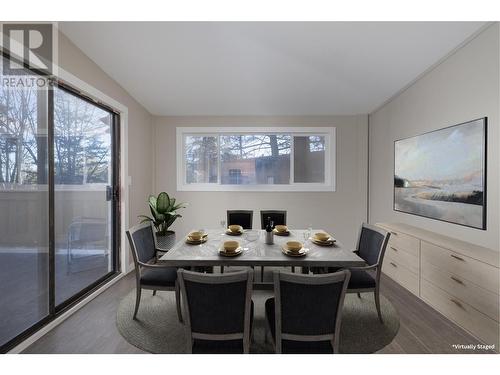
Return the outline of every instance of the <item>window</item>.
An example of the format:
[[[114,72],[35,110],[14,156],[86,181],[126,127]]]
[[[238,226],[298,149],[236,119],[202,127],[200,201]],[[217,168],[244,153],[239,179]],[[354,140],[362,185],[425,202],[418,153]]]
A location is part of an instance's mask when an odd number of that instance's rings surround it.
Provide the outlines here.
[[[273,135],[254,134],[250,135],[220,135],[221,185],[228,185],[233,184],[240,185],[275,184],[290,184],[290,161],[291,139],[290,135]],[[234,177],[236,172],[237,178]]]
[[[214,128],[183,127],[177,129],[177,152],[178,156],[177,175],[178,190],[197,191],[335,191],[335,127],[309,128],[251,128],[213,127]]]
[[[185,153],[186,179],[186,183],[190,184],[201,183],[212,183],[217,182],[218,156],[218,141],[217,137],[211,136],[186,136],[184,149]]]

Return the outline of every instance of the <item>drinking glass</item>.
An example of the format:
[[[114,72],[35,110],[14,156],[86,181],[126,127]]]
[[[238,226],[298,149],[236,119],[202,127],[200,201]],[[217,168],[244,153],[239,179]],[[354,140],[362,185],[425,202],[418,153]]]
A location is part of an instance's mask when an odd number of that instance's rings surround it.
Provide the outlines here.
[[[226,219],[225,221],[224,219],[220,221],[220,224],[222,228],[222,234],[220,235],[224,235],[226,231],[227,227],[226,226]]]
[[[305,230],[303,233],[304,242],[304,246],[306,246],[308,242],[311,235],[311,231],[308,229],[309,230]]]
[[[259,232],[254,230],[250,230],[246,232],[245,233],[245,238],[248,242],[252,242],[256,241],[259,237]]]

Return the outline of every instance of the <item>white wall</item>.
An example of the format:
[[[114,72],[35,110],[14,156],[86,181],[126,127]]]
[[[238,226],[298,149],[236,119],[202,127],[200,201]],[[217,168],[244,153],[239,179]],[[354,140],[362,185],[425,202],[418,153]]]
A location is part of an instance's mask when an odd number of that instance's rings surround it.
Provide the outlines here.
[[[63,34],[59,32],[59,59],[58,63],[62,68],[120,103],[128,108],[128,127],[127,131],[128,141],[128,174],[131,178],[131,184],[129,188],[129,206],[124,208],[127,212],[130,224],[136,223],[138,215],[144,212],[146,197],[151,193],[153,181],[152,118],[151,114],[122,88],[119,84],[110,77]],[[127,253],[128,257],[121,260],[124,265],[130,264],[131,260],[130,254]],[[127,176],[121,176],[123,183],[127,183]],[[126,230],[124,222],[121,229]]]
[[[225,218],[227,209],[254,209],[254,228],[260,228],[260,209],[286,209],[288,224],[293,228],[303,228],[310,224],[317,228],[328,230],[346,245],[354,246],[360,224],[366,220],[367,194],[367,115],[355,116],[309,117],[154,117],[153,121],[155,134],[155,192],[165,191],[180,201],[189,202],[189,207],[179,212],[184,216],[174,224],[173,228],[181,237],[193,228],[218,228],[220,220]],[[278,126],[335,126],[337,130],[337,188],[335,192],[198,192],[176,191],[176,126],[229,126],[233,127],[244,126]]]
[[[500,103],[499,88],[499,25],[496,23],[484,31],[380,109],[370,115],[370,161],[369,172],[370,222],[401,222],[437,232],[459,239],[499,250],[499,146],[499,107]],[[393,140],[409,137],[484,116],[488,116],[487,231],[479,230],[398,212],[393,211]]]

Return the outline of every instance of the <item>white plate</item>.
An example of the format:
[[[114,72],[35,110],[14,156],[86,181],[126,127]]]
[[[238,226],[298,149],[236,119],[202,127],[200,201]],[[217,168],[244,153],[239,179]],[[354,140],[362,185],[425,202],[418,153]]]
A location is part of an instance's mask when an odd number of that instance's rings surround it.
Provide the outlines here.
[[[203,240],[207,238],[208,234],[206,233],[202,235],[200,240],[196,240],[189,236],[189,234],[186,238],[190,241],[194,241],[192,242]]]
[[[314,244],[316,244],[320,246],[332,246],[336,241],[336,239],[330,237],[327,241],[321,241],[312,237],[308,239],[310,239]]]
[[[298,252],[293,252],[289,250],[284,246],[282,248],[282,252],[286,255],[294,257],[301,257],[306,255],[309,251],[309,249],[304,247]]]
[[[290,235],[290,231],[280,232],[275,229],[273,229],[274,234],[280,236],[288,236]]]
[[[193,240],[188,238],[190,237],[187,237],[185,242],[188,244],[195,245],[202,244],[206,242],[207,242],[208,238],[209,237],[205,236],[200,240]]]
[[[222,248],[218,249],[220,250],[218,251],[220,255],[230,257],[236,256],[242,253],[243,252],[243,248],[240,246],[233,252],[227,252]]]

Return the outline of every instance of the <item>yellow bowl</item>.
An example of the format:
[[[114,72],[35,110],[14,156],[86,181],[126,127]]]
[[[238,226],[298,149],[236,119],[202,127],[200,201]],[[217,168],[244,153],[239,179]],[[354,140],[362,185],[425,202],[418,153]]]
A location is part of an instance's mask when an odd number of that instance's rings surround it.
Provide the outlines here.
[[[319,233],[315,233],[314,237],[318,240],[321,241],[326,241],[330,238],[329,234],[322,232],[317,232]]]
[[[285,225],[276,225],[275,228],[278,232],[286,232],[287,230],[287,226]]]
[[[193,240],[197,241],[201,240],[204,234],[203,232],[197,231],[193,231],[188,234],[188,237]]]
[[[229,230],[234,233],[239,232],[243,229],[242,226],[238,225],[229,225]]]
[[[224,250],[227,252],[234,252],[239,246],[239,242],[237,241],[225,241],[223,245]]]
[[[297,252],[301,250],[303,246],[301,242],[297,241],[289,241],[285,243],[288,250],[293,252]]]

